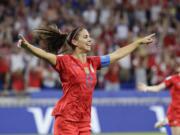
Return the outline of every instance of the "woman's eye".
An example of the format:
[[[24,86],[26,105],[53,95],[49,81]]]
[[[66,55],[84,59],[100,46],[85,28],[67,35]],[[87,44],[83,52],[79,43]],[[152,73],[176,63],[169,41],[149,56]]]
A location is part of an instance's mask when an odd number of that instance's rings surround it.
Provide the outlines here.
[[[85,35],[84,38],[88,38],[88,35]]]

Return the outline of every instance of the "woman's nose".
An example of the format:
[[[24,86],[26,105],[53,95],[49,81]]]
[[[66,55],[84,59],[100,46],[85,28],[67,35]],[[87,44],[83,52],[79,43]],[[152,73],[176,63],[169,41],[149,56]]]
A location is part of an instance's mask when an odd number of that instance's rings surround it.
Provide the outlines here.
[[[95,40],[91,38],[90,38],[88,42],[93,43],[95,42]]]

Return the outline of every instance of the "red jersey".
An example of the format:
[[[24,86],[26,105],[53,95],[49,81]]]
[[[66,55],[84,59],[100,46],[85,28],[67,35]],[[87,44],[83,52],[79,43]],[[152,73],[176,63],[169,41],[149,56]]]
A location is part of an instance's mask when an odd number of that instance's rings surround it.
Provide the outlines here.
[[[166,86],[170,88],[171,100],[171,102],[168,108],[168,112],[167,113],[170,124],[171,125],[179,125],[180,127],[180,75],[176,74],[178,75],[169,76],[171,77],[166,78],[164,82],[166,85]]]
[[[59,100],[54,108],[52,115],[56,116],[59,115],[70,121],[83,122],[83,121],[90,122],[91,112],[92,97],[93,91],[97,81],[96,74],[96,70],[100,68],[100,58],[99,56],[95,56],[87,57],[87,61],[86,63],[82,63],[82,62],[71,55],[58,55],[55,67],[54,67],[59,74],[62,84],[63,91],[63,95],[61,99]],[[89,69],[89,73],[85,72],[84,68],[88,68]]]

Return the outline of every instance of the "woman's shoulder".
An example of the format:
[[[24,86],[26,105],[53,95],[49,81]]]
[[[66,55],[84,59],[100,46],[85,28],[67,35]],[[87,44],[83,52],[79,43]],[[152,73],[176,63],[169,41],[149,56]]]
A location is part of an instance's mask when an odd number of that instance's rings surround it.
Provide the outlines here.
[[[61,59],[65,59],[70,57],[70,55],[66,54],[59,54],[58,53],[57,58]]]
[[[173,79],[180,78],[180,75],[178,74],[174,74],[169,76],[165,79],[168,80]]]

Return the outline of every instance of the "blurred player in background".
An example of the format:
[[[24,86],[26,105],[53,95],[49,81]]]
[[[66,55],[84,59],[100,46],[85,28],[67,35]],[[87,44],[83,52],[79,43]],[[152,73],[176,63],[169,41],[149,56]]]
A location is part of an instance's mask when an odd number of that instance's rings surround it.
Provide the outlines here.
[[[152,86],[148,86],[142,83],[139,83],[138,88],[140,90],[146,92],[158,92],[165,89],[166,88],[170,88],[171,102],[168,108],[167,115],[167,120],[165,120],[161,122],[156,123],[155,127],[161,127],[167,124],[168,123],[170,125],[172,133],[172,135],[180,135],[180,67],[178,64],[176,71],[177,73],[173,75],[168,77],[161,83],[157,85]]]
[[[82,27],[76,28],[67,34],[62,33],[57,27],[51,27],[42,27],[35,30],[41,39],[44,40],[48,47],[47,52],[30,44],[23,36],[21,36],[19,42],[18,46],[22,47],[36,56],[45,60],[51,64],[58,73],[61,79],[63,91],[63,95],[61,99],[57,103],[52,113],[55,117],[54,130],[54,135],[90,135],[91,133],[90,129],[91,112],[92,96],[94,88],[96,84],[96,71],[101,68],[107,66],[111,63],[115,62],[130,53],[142,44],[148,44],[153,42],[153,38],[154,34],[139,39],[135,41],[127,46],[118,49],[110,54],[103,56],[87,56],[87,52],[91,51],[92,44],[92,40],[89,33],[86,28]]]

